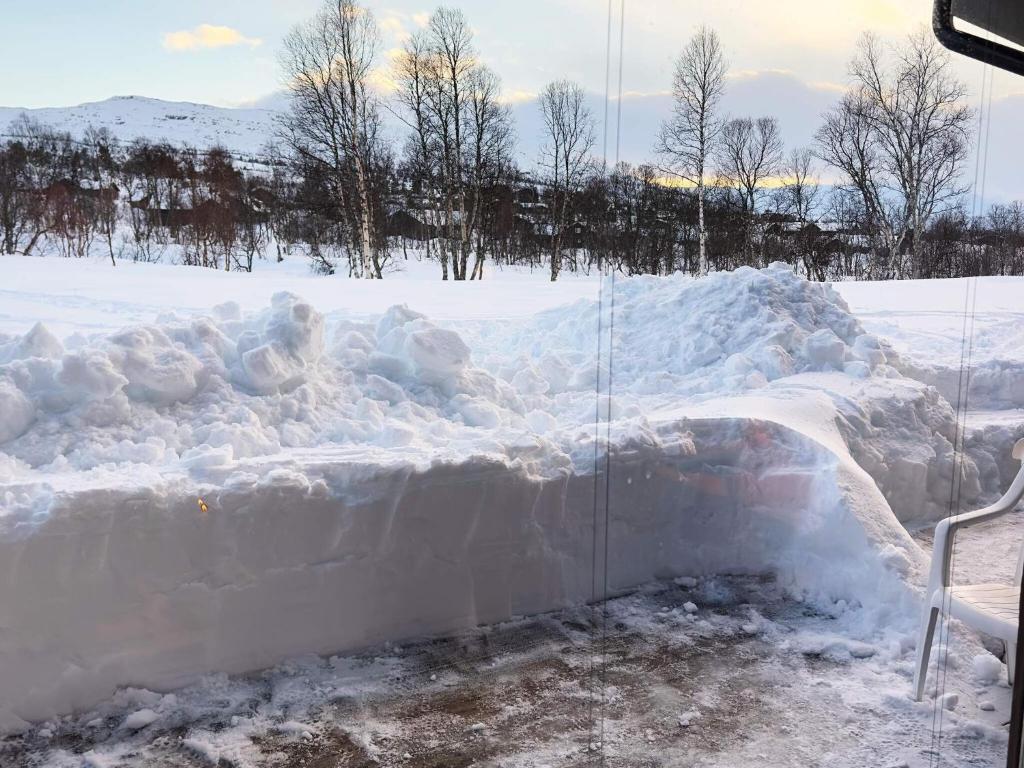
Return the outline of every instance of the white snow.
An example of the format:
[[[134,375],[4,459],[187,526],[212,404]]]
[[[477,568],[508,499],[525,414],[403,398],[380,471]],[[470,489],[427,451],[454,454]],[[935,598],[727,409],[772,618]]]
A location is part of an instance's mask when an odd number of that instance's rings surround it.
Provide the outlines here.
[[[990,685],[998,681],[1003,672],[1003,665],[997,658],[990,653],[983,653],[975,656],[972,660],[972,668],[973,674],[976,680],[981,683]]]
[[[122,725],[129,730],[135,731],[150,725],[159,719],[159,715],[151,709],[145,708],[129,714]]]
[[[689,590],[715,574],[770,574],[787,595],[841,621],[834,632],[805,633],[792,641],[797,652],[842,663],[876,658],[880,642],[913,634],[924,554],[900,522],[921,524],[948,513],[956,416],[941,386],[959,345],[950,308],[933,324],[926,300],[956,292],[943,282],[865,288],[807,283],[782,266],[689,278],[570,279],[553,286],[526,273],[494,271],[482,284],[442,284],[416,264],[409,276],[369,282],[307,276],[285,263],[246,276],[167,266],[7,258],[0,298],[0,632],[0,726],[7,730],[93,706],[127,684],[165,691],[199,681],[204,673],[255,671],[299,654],[345,652],[390,640],[456,631],[586,602],[605,575],[613,594],[662,578]],[[995,494],[1010,468],[1007,443],[1024,428],[1014,387],[1011,347],[995,340],[1024,326],[981,321],[974,363],[982,370],[1011,372],[982,389],[986,416],[971,416],[963,504]],[[592,557],[603,550],[603,494],[594,495],[606,451],[611,451],[607,563]],[[1023,320],[1006,300],[1024,281],[981,281],[999,311]],[[233,749],[211,735],[191,735],[191,751],[212,761]],[[164,715],[158,693],[126,716],[141,729]],[[666,613],[699,629],[706,618],[693,599]],[[752,638],[767,630],[764,618],[751,613],[736,628]],[[308,725],[285,717],[278,729],[302,737]],[[993,679],[993,664],[976,662],[974,676]]]
[[[153,141],[204,148],[221,146],[238,155],[251,156],[259,153],[274,136],[277,113],[272,110],[249,108],[226,108],[186,102],[173,102],[138,96],[123,96],[67,107],[27,109],[0,106],[0,139],[14,136],[13,123],[23,115],[69,133],[76,139],[81,139],[86,127],[108,128],[113,136],[127,143],[140,137]]]

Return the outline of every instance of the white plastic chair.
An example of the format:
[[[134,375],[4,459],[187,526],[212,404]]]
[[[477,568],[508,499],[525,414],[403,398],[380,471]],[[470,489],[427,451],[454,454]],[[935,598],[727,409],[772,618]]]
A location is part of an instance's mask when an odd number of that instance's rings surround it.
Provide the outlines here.
[[[926,600],[917,647],[917,663],[914,680],[915,700],[920,701],[923,696],[933,636],[940,612],[956,618],[978,630],[1001,640],[1005,646],[1009,682],[1013,684],[1015,649],[1017,638],[1021,575],[1024,564],[1024,547],[1018,559],[1014,583],[1010,585],[995,583],[955,586],[951,584],[951,558],[953,541],[956,532],[1010,512],[1024,496],[1024,463],[1008,489],[1000,499],[988,507],[944,519],[936,525]],[[1013,458],[1024,462],[1024,438],[1017,441],[1012,451]]]

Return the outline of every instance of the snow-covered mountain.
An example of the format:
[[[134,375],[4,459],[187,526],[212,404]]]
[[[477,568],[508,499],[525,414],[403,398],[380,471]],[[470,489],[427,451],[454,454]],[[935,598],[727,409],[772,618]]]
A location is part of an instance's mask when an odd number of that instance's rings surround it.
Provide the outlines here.
[[[12,123],[22,114],[79,137],[89,126],[106,127],[119,139],[126,141],[139,137],[204,148],[216,145],[223,146],[234,154],[257,153],[273,134],[277,113],[274,109],[254,108],[229,108],[185,102],[172,102],[138,96],[125,96],[68,107],[29,109],[0,107],[0,139],[12,134]]]

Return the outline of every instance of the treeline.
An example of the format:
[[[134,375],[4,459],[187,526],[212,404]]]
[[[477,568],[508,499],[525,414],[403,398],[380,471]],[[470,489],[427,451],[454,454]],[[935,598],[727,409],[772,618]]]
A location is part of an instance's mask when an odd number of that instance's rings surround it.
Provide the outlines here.
[[[0,146],[0,253],[29,255],[50,251],[66,257],[83,257],[105,252],[116,266],[117,260],[156,261],[167,255],[185,264],[228,269],[241,268],[249,270],[273,240],[277,207],[273,190],[278,172],[267,167],[258,173],[244,171],[223,148],[205,151],[137,140],[124,146],[113,139],[108,130],[89,128],[81,140],[23,117],[11,127],[15,137]]]
[[[371,12],[348,0],[328,0],[319,14],[287,35],[280,61],[291,90],[291,106],[274,141],[257,160],[236,158],[224,149],[196,150],[139,140],[120,145],[106,131],[89,129],[80,140],[23,119],[0,149],[0,250],[6,253],[108,254],[112,261],[172,259],[195,266],[251,270],[258,258],[306,258],[317,271],[382,279],[396,263],[412,257],[436,262],[442,279],[484,279],[487,264],[524,265],[547,270],[554,281],[562,272],[616,269],[628,274],[695,273],[786,261],[812,279],[880,279],[1024,273],[1024,206],[1019,202],[978,211],[961,176],[972,139],[973,116],[946,54],[925,31],[889,49],[865,35],[851,64],[850,88],[825,116],[811,147],[785,148],[774,116],[728,117],[719,113],[728,67],[717,33],[701,28],[681,51],[673,73],[672,110],[652,144],[651,162],[609,167],[595,153],[597,130],[582,87],[565,79],[548,84],[537,99],[543,127],[539,162],[525,170],[515,163],[517,133],[497,75],[484,64],[462,12],[441,7],[406,41],[388,73],[393,86],[386,98],[373,84],[380,71],[380,37]],[[399,118],[405,135],[398,145],[383,130],[385,111]]]

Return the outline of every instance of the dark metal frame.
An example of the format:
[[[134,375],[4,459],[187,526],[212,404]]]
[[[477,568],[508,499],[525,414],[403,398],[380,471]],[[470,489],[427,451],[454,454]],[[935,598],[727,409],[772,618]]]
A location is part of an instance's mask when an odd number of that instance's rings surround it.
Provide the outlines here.
[[[933,27],[936,37],[946,48],[996,67],[1024,76],[1024,52],[955,28],[952,8],[953,0],[935,0],[933,15]],[[1013,689],[1007,760],[1007,768],[1021,768],[1024,755],[1024,682],[1020,678],[1024,671],[1024,620],[1024,588],[1022,588],[1019,611],[1015,666],[1018,672]]]
[[[1024,688],[1018,676],[1013,685],[1007,761],[1007,768],[1019,768],[1021,764],[1022,750],[1022,727],[1024,723]],[[1015,660],[1017,665],[1024,663],[1024,646],[1020,645],[1024,636],[1021,630],[1024,626],[1018,618],[1018,633]],[[1018,617],[1024,616],[1024,589],[1022,591]],[[1021,666],[1017,666],[1016,670],[1021,670]]]
[[[954,0],[935,0],[933,15],[933,29],[938,40],[948,49],[1024,77],[1024,52],[955,28],[952,6]],[[1024,671],[1024,621],[1019,620],[1024,617],[1024,588],[1022,588],[1020,601],[1015,666],[1018,671],[1013,689],[1007,760],[1007,768],[1022,768],[1024,755],[1024,680],[1020,679]]]
[[[1002,69],[1024,76],[1024,52],[955,28],[952,8],[953,0],[936,0],[933,13],[933,29],[938,40],[948,49]]]

